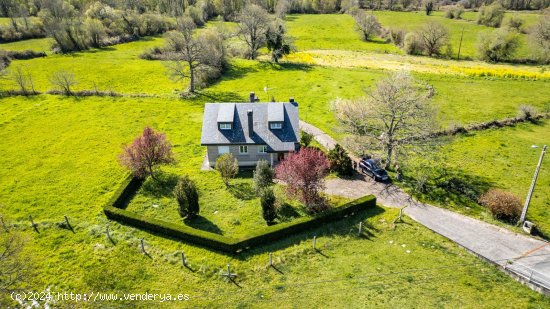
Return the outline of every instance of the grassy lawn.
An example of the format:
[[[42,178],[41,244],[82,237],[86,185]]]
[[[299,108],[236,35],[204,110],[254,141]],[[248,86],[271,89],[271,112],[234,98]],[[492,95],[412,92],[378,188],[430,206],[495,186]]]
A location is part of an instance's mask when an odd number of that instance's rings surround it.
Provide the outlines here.
[[[31,50],[39,52],[45,52],[49,53],[51,49],[52,41],[50,38],[40,38],[36,39],[33,39],[18,41],[7,43],[0,43],[0,49],[18,51]]]
[[[179,216],[177,203],[171,192],[177,180],[177,175],[186,172],[176,168],[172,174],[164,173],[159,183],[148,178],[128,206],[127,210],[153,218],[159,219],[169,222],[187,225],[191,227],[226,236],[238,238],[261,232],[267,226],[262,216],[260,200],[253,189],[252,171],[243,171],[226,186],[217,172],[187,172],[196,181],[199,192],[202,193],[200,201],[200,216],[193,220],[184,220]],[[309,216],[306,210],[298,201],[288,200],[284,194],[284,188],[279,185],[273,185],[278,200],[281,205],[281,216],[276,222],[290,221],[298,217]],[[329,203],[335,207],[342,205],[350,200],[337,196],[329,196]]]
[[[546,120],[543,124],[537,125],[522,124],[516,127],[497,130],[490,130],[456,138],[453,142],[443,148],[446,160],[450,165],[471,175],[483,178],[493,186],[507,190],[515,194],[524,202],[541,152],[541,147],[545,144],[550,144],[550,122]],[[550,160],[544,159],[538,179],[537,185],[529,208],[528,219],[536,223],[546,234],[550,233],[550,192],[548,188],[550,184]],[[463,211],[465,205],[453,205]],[[484,212],[480,216],[487,218],[488,214]],[[537,144],[538,148],[531,147]]]

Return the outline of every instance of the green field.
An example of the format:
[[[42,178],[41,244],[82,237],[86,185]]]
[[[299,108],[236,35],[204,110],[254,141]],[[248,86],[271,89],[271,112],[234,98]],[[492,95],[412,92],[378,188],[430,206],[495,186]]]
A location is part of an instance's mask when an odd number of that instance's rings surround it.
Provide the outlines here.
[[[542,125],[531,125],[523,124],[516,127],[475,133],[457,138],[443,149],[446,156],[446,161],[453,167],[461,170],[470,175],[480,177],[495,187],[501,188],[514,193],[523,201],[527,195],[542,146],[550,143],[550,122],[546,120]],[[528,214],[528,219],[537,224],[545,234],[550,233],[550,194],[548,188],[550,184],[550,160],[544,160],[541,168],[536,189],[531,202]],[[466,212],[465,205],[445,205],[454,207]],[[481,218],[489,219],[486,212],[480,214]],[[534,144],[538,148],[532,148]]]
[[[372,307],[478,307],[481,299],[484,307],[549,307],[550,300],[515,281],[497,269],[407,218],[406,223],[392,226],[398,211],[380,206],[341,221],[233,256],[190,245],[108,220],[101,209],[127,174],[116,161],[123,145],[131,142],[146,125],[166,133],[173,146],[177,164],[163,168],[165,178],[188,173],[197,183],[200,191],[203,220],[196,227],[222,233],[247,234],[265,226],[256,197],[250,195],[250,174],[241,174],[227,189],[216,172],[199,172],[206,149],[199,144],[204,102],[245,101],[250,91],[255,91],[262,101],[296,99],[300,105],[300,118],[317,126],[337,138],[343,137],[329,107],[332,99],[359,97],[377,81],[397,70],[286,62],[275,64],[233,58],[229,71],[193,99],[180,99],[178,95],[185,85],[167,78],[163,62],[142,60],[137,56],[149,48],[162,45],[163,39],[159,37],[83,52],[12,62],[10,68],[21,66],[31,71],[37,91],[51,90],[49,76],[61,69],[74,73],[78,83],[74,90],[95,89],[123,93],[125,97],[68,97],[53,95],[0,97],[0,215],[27,239],[25,253],[37,274],[32,280],[33,290],[52,286],[52,290],[151,293],[187,293],[192,297],[187,306],[278,307],[356,307],[360,304]],[[543,109],[550,104],[549,79],[530,80],[467,76],[411,70],[418,79],[435,87],[433,102],[438,107],[442,127],[458,122],[464,124],[515,116],[519,105],[528,104]],[[549,123],[537,126],[524,124],[514,128],[495,130],[459,137],[441,148],[450,164],[524,197],[540,150],[530,145],[548,143]],[[300,50],[338,50],[371,53],[401,53],[390,44],[362,42],[353,30],[353,20],[347,15],[290,15],[287,25]],[[129,206],[129,210],[172,221],[180,220],[174,202],[165,191],[148,185],[149,180]],[[550,196],[544,189],[549,185],[549,165],[545,162],[528,217],[548,230]],[[427,18],[417,13],[380,12],[380,20],[402,25],[409,16],[412,27]],[[229,262],[237,273],[241,289],[222,280],[219,275]],[[37,49],[45,40],[30,40],[1,45]],[[71,219],[75,233],[56,227],[65,214]],[[364,238],[355,237],[358,221],[364,221],[367,231]],[[267,267],[268,252],[274,252],[274,261],[281,273]],[[143,237],[152,259],[140,254],[139,241]],[[322,254],[311,250],[312,235],[317,235]],[[14,81],[0,80],[1,90],[16,89]],[[181,267],[181,250],[188,256],[191,270]],[[471,214],[494,223],[479,207]],[[117,244],[113,246],[104,235],[108,225]],[[34,233],[27,218],[31,214],[41,233]],[[150,307],[151,303],[117,303],[121,306]],[[465,213],[464,205],[442,205]],[[76,306],[94,308],[99,304],[83,303]],[[164,306],[178,308],[182,304],[172,303]],[[458,25],[469,22],[444,20]],[[473,31],[480,26],[470,23]]]

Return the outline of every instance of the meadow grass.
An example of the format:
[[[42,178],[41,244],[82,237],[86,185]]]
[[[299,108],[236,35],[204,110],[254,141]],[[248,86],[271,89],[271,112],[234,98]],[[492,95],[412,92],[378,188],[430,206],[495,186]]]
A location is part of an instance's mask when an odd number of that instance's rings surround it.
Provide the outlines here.
[[[476,59],[476,45],[479,33],[486,31],[490,31],[493,29],[467,20],[454,20],[445,18],[443,12],[428,17],[424,12],[402,12],[380,11],[375,11],[374,14],[379,20],[384,27],[400,29],[404,29],[409,31],[416,30],[420,28],[429,21],[434,21],[440,23],[449,29],[450,37],[450,42],[453,48],[453,54],[452,58],[457,58],[458,49],[463,28],[464,34],[461,49],[461,59],[468,57],[472,59]],[[514,58],[529,58],[530,55],[527,43],[526,35],[520,33],[520,46]]]
[[[23,65],[31,70],[38,90],[50,90],[49,75],[60,69],[74,71],[78,82],[76,89],[92,89],[94,81],[99,89],[131,94],[144,93],[158,97],[68,97],[48,95],[0,98],[0,145],[3,150],[0,160],[0,212],[8,223],[27,238],[25,255],[37,271],[31,286],[36,290],[51,286],[53,291],[70,290],[75,291],[187,293],[193,298],[188,304],[192,306],[268,307],[277,306],[354,306],[360,305],[391,307],[475,307],[482,300],[486,307],[548,307],[549,299],[528,289],[450,242],[408,219],[394,228],[391,223],[397,215],[397,210],[378,207],[341,221],[233,256],[208,250],[107,220],[101,209],[127,174],[116,162],[122,145],[131,142],[146,125],[166,133],[174,148],[177,164],[163,169],[166,175],[189,174],[198,183],[204,210],[211,217],[204,224],[241,233],[262,222],[255,198],[244,195],[250,187],[250,178],[241,177],[231,182],[238,189],[225,188],[216,172],[199,172],[205,151],[199,144],[204,102],[245,101],[250,91],[255,91],[264,102],[273,97],[282,102],[294,96],[300,105],[300,118],[316,125],[336,137],[342,136],[328,105],[334,97],[354,98],[392,71],[358,68],[340,68],[288,63],[276,65],[262,61],[234,60],[230,69],[220,80],[193,99],[179,99],[175,93],[184,87],[167,79],[161,62],[140,60],[137,56],[149,47],[162,45],[162,38],[151,39],[69,55],[51,55],[44,59],[14,61],[12,65]],[[435,86],[434,103],[439,107],[442,123],[483,121],[515,115],[518,105],[527,103],[541,108],[550,102],[548,82],[453,76],[441,74],[414,73],[419,79]],[[461,168],[493,179],[499,185],[523,191],[517,184],[527,182],[533,168],[526,168],[520,182],[514,177],[503,178],[516,164],[535,161],[539,153],[522,144],[543,143],[548,135],[548,127],[522,125],[513,129],[485,132],[459,138],[443,149],[453,161],[463,160]],[[137,195],[130,208],[148,211],[145,207],[154,203],[167,210],[174,207],[166,192],[151,190]],[[538,190],[529,215],[537,224],[545,220],[548,197]],[[229,261],[239,276],[240,289],[221,280],[219,274]],[[68,215],[75,229],[75,234],[56,226]],[[367,228],[365,238],[355,238],[355,228],[361,219]],[[268,252],[274,252],[275,262],[282,274],[266,267]],[[311,237],[318,234],[322,255],[311,250]],[[140,254],[139,241],[143,237],[152,259]],[[183,249],[189,260],[191,271],[181,266],[180,253]],[[31,213],[38,224],[39,234],[32,231],[27,218]],[[507,166],[500,172],[485,156],[494,154],[494,161]],[[428,270],[384,276],[375,275],[420,268]],[[114,247],[104,236],[108,226],[117,243]],[[151,304],[119,302],[122,306],[147,307]],[[541,174],[539,181],[547,186],[549,174]],[[331,42],[309,42],[313,48]],[[2,89],[14,89],[9,81],[2,85]],[[491,146],[503,142],[496,154]],[[216,209],[223,219],[212,219]],[[93,303],[82,303],[82,307],[94,307]],[[166,307],[182,307],[179,302]],[[314,281],[328,282],[305,285]]]
[[[173,145],[178,164],[164,170],[178,174],[187,173],[198,182],[202,198],[206,201],[216,198],[229,198],[228,202],[236,201],[228,194],[220,195],[221,180],[215,172],[199,173],[205,149],[198,144],[203,105],[192,101],[152,98],[69,98],[43,95],[28,98],[16,97],[0,99],[1,128],[0,137],[4,151],[0,159],[0,200],[3,206],[0,210],[8,224],[27,237],[26,250],[38,274],[32,283],[35,290],[51,286],[53,290],[136,292],[188,293],[192,297],[207,296],[191,300],[193,305],[218,305],[225,302],[244,305],[256,302],[261,307],[274,303],[282,305],[291,301],[300,304],[305,302],[354,305],[358,303],[397,305],[407,303],[421,306],[443,304],[473,304],[483,297],[487,304],[496,304],[512,297],[519,304],[544,305],[548,300],[516,282],[491,266],[481,262],[455,245],[410,221],[393,230],[390,223],[397,214],[395,210],[376,208],[343,221],[235,256],[217,253],[107,220],[101,209],[125,175],[116,158],[122,144],[130,142],[146,124],[166,133]],[[460,272],[437,270],[370,279],[366,282],[359,279],[362,275],[403,271],[409,269],[438,267],[444,265],[460,268]],[[236,287],[220,280],[219,273],[228,261],[239,274],[238,280],[244,291],[235,295]],[[367,239],[356,239],[354,229],[359,220],[366,220]],[[321,281],[330,279],[345,279],[332,284],[320,284],[302,288],[292,285],[299,282]],[[275,251],[275,262],[284,275],[266,268],[267,254]],[[75,234],[57,227],[55,223],[63,221],[63,215],[67,215],[75,229]],[[319,236],[318,245],[326,257],[310,250],[313,232]],[[192,272],[180,266],[180,250],[186,252]],[[146,239],[146,249],[153,259],[143,256],[139,251],[140,238]],[[29,214],[33,215],[41,233],[33,232],[27,220]],[[108,225],[117,246],[110,245],[104,233]],[[251,220],[251,214],[233,218],[229,211],[225,215],[228,220]],[[404,295],[398,299],[382,291],[390,288]],[[224,212],[224,205],[217,201],[220,212]],[[236,179],[234,185],[248,181]]]
[[[540,125],[527,124],[521,124],[513,128],[497,129],[474,133],[457,137],[449,144],[444,146],[442,150],[448,166],[461,170],[470,175],[482,178],[493,186],[511,192],[524,201],[527,195],[536,166],[538,162],[542,146],[550,143],[550,121],[544,120]],[[550,231],[550,193],[547,189],[550,185],[550,160],[545,160],[542,165],[537,184],[530,206],[527,218],[537,224],[547,236]],[[451,206],[464,212],[467,205],[456,205],[450,204],[441,206]],[[483,218],[488,220],[490,215],[483,211],[479,215]],[[532,148],[534,144],[538,148]]]
[[[38,52],[45,52],[49,55],[51,50],[52,40],[49,38],[40,38],[34,39],[24,40],[6,43],[0,43],[0,49],[12,51],[17,51],[32,50]]]
[[[295,39],[294,44],[299,51],[314,49],[345,50],[363,51],[381,53],[394,53],[401,54],[402,52],[399,48],[392,44],[386,43],[380,38],[376,38],[371,42],[366,42],[361,39],[359,32],[356,31],[354,19],[350,15],[344,14],[332,14],[302,15],[298,14],[296,15],[288,15],[285,17],[288,34]]]

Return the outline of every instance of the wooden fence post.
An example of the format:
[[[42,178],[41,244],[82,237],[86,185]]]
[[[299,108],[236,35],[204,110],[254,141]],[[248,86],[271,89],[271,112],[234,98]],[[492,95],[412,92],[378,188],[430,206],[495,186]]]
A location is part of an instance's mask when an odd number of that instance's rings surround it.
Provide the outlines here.
[[[38,234],[39,232],[39,231],[37,227],[37,226],[33,220],[32,215],[29,215],[29,219],[31,223],[31,225]]]

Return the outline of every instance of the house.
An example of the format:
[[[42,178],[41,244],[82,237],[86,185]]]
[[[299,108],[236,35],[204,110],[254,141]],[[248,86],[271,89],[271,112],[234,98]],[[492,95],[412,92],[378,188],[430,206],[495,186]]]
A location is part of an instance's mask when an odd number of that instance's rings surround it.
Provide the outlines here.
[[[299,149],[299,129],[298,104],[292,99],[288,102],[277,102],[263,103],[255,102],[251,94],[251,103],[206,103],[204,113],[201,141],[201,145],[208,147],[205,161],[210,167],[214,166],[217,158],[224,153],[232,153],[237,159],[241,167],[255,166],[259,160],[267,160],[272,166],[284,159],[286,155]]]

